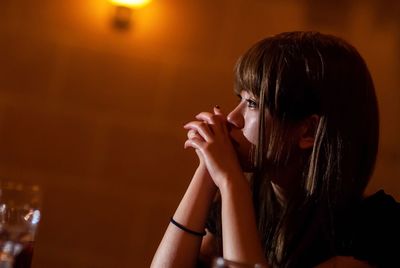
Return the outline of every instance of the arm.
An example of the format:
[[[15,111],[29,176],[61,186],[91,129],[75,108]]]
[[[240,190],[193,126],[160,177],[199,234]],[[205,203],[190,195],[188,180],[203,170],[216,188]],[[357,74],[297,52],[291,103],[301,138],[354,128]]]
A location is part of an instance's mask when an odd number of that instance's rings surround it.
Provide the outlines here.
[[[254,211],[253,207],[252,196],[248,182],[242,174],[237,175],[233,174],[227,179],[227,183],[220,187],[222,204],[222,219],[223,241],[223,254],[224,258],[230,260],[242,263],[261,264],[265,264],[266,262],[263,254],[256,224]]]
[[[206,229],[207,232],[202,241],[199,256],[199,261],[200,261],[206,264],[210,264],[213,258],[218,256],[219,255],[217,247],[217,241],[214,235],[207,230]]]
[[[209,175],[204,165],[200,164],[195,173],[189,186],[176,211],[173,217],[176,221],[188,228],[199,232],[203,231],[209,209],[216,191],[216,187]],[[170,223],[159,246],[152,261],[151,267],[194,267],[197,260],[202,238],[185,232]]]
[[[196,117],[199,121],[191,122],[184,127],[187,129],[194,130],[202,136],[202,139],[190,139],[186,142],[186,146],[192,147],[198,151],[205,163],[212,179],[221,192],[222,209],[223,254],[226,259],[242,263],[266,263],[263,254],[261,244],[259,240],[255,217],[253,207],[251,190],[238,161],[236,154],[231,142],[224,118],[215,111],[215,114],[207,113],[201,113]]]
[[[350,256],[336,256],[316,266],[316,268],[334,268],[338,267],[345,268],[372,268],[373,266],[364,261],[358,260]]]

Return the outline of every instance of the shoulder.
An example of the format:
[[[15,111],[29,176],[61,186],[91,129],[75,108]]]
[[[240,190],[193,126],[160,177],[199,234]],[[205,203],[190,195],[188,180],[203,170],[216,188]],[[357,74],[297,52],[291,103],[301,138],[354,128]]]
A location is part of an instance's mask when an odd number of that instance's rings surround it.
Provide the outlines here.
[[[368,262],[355,259],[354,257],[346,256],[336,256],[314,267],[317,268],[334,268],[338,267],[345,268],[371,268],[375,266],[371,266]]]
[[[365,229],[369,231],[373,234],[380,235],[384,233],[389,233],[398,234],[400,230],[400,204],[391,196],[387,194],[382,190],[381,190],[370,196],[365,198],[361,203],[355,213],[356,219],[357,228],[360,228],[361,230]]]
[[[366,261],[379,267],[385,267],[388,265],[398,264],[400,266],[398,255],[400,251],[400,246],[397,241],[400,241],[400,204],[391,196],[381,190],[376,193],[364,199],[360,204],[354,213],[354,220],[351,229],[352,234],[349,242],[349,254],[357,259]]]
[[[356,212],[356,219],[361,228],[373,228],[377,231],[381,228],[386,227],[384,231],[394,231],[398,230],[399,226],[398,224],[400,220],[400,205],[391,195],[386,194],[382,189],[374,194],[364,199],[359,206]]]
[[[395,210],[399,211],[400,207],[400,203],[394,199],[391,195],[385,193],[384,190],[379,190],[379,191],[369,196],[365,197],[361,205],[363,208],[376,209],[383,209],[386,211],[391,210],[393,213]]]

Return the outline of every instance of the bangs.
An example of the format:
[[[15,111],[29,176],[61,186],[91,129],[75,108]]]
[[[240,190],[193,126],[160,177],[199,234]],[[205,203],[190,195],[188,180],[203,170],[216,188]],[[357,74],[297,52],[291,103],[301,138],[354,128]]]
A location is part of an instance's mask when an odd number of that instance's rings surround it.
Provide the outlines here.
[[[241,91],[246,91],[250,93],[259,100],[264,109],[264,104],[272,113],[277,107],[277,98],[279,94],[283,72],[285,68],[285,63],[284,54],[280,45],[271,38],[267,38],[257,43],[244,54],[237,62],[234,69],[235,76],[234,87],[235,94],[240,94]]]
[[[237,95],[241,93],[241,91],[246,91],[250,93],[254,96],[258,98],[260,97],[261,87],[261,82],[262,74],[260,75],[263,68],[261,59],[255,57],[256,55],[248,53],[240,57],[235,67],[235,76],[234,91]]]
[[[255,96],[255,97],[260,98],[261,92],[267,84],[265,82],[272,79],[266,79],[270,77],[269,76],[271,66],[275,66],[272,55],[274,54],[271,46],[271,42],[267,39],[265,39],[257,43],[251,48],[242,56],[241,56],[236,64],[235,69],[235,84],[234,89],[236,93],[240,93],[242,90],[249,92]]]
[[[318,105],[319,101],[315,90],[324,76],[324,63],[321,55],[319,51],[315,52],[314,43],[303,41],[301,49],[299,44],[291,42],[286,38],[276,40],[273,38],[267,38],[256,44],[245,53],[237,62],[235,68],[235,75],[234,90],[237,95],[242,91],[246,91],[250,93],[259,100],[260,108],[264,109],[267,108],[270,114],[280,120],[285,120],[298,121],[313,113],[319,113],[320,109]]]

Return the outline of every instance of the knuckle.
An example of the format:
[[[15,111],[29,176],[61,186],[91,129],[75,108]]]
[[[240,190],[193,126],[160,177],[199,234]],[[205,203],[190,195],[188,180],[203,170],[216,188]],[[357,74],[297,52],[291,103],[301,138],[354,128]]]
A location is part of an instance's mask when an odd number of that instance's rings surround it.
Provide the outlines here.
[[[194,137],[194,133],[190,131],[187,133],[187,137],[190,139]]]
[[[204,148],[207,149],[208,149],[213,145],[214,141],[212,140],[210,140],[210,141],[204,144]]]
[[[221,123],[222,121],[222,119],[220,115],[216,114],[215,113],[212,117],[212,121],[215,123]]]
[[[199,126],[203,128],[207,126],[208,124],[205,122],[201,122],[200,121]]]

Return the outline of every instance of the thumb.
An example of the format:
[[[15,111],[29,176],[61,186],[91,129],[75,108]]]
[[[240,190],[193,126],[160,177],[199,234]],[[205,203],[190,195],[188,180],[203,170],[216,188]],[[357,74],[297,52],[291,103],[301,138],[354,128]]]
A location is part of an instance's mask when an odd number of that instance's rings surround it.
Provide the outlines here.
[[[225,122],[226,123],[224,123],[222,128],[225,134],[229,132],[229,124],[226,117],[223,112],[222,112],[220,107],[219,105],[215,105],[213,109],[215,115],[217,115],[221,117],[222,117]]]
[[[223,115],[223,114],[219,105],[215,105],[213,110],[216,115]]]

